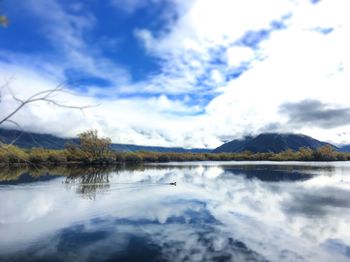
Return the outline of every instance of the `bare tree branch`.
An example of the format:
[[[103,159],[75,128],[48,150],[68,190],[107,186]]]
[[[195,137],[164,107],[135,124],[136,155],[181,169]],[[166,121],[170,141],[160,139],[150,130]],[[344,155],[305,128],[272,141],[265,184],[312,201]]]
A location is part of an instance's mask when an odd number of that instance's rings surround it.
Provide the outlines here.
[[[9,87],[10,86],[10,82],[11,82],[13,78],[12,77],[8,79],[7,79],[4,84],[0,87],[0,104],[2,100],[2,93],[4,89]]]
[[[45,102],[54,106],[61,107],[59,108],[77,109],[81,111],[84,115],[84,109],[93,107],[98,105],[89,105],[79,106],[62,104],[54,98],[61,93],[67,93],[71,95],[75,95],[72,93],[65,89],[65,83],[62,83],[51,89],[44,90],[33,94],[27,98],[23,99],[16,96],[11,89],[10,84],[13,78],[9,78],[0,88],[0,103],[2,102],[3,92],[6,88],[14,101],[19,104],[8,114],[0,120],[0,126],[7,122],[15,125],[20,132],[20,134],[13,139],[10,143],[5,144],[0,139],[0,151],[4,151],[13,156],[13,152],[10,150],[12,145],[23,135],[23,130],[20,124],[13,120],[12,121],[13,116],[17,114],[21,109],[27,105],[38,102]],[[24,163],[28,163],[35,168],[37,168],[35,164],[28,160],[20,156],[15,156]],[[40,147],[41,145],[32,137],[33,141]]]
[[[54,97],[59,93],[65,93],[66,91],[64,88],[65,85],[66,84],[62,83],[51,89],[41,91],[36,93],[25,99],[19,99],[12,91],[9,87],[9,83],[6,83],[3,87],[7,86],[9,90],[12,97],[15,101],[19,103],[19,104],[15,109],[2,119],[0,121],[0,125],[1,125],[9,120],[25,106],[29,104],[41,101],[57,106],[57,107],[73,109],[78,109],[82,111],[85,109],[93,107],[98,105],[75,106],[73,105],[67,105],[57,102],[59,101],[54,100]]]
[[[20,134],[16,137],[9,143],[6,144],[11,145],[12,145],[22,136],[23,132],[23,130],[21,126],[16,122],[12,120],[8,120],[5,122],[8,122],[14,124],[17,128],[21,130]]]

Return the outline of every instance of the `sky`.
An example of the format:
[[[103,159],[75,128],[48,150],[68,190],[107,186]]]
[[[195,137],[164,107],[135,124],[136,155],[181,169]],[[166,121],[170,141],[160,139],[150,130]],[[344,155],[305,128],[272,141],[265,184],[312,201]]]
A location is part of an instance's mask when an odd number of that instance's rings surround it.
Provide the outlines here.
[[[1,89],[0,118],[12,111],[18,104],[11,94],[23,99],[41,90],[46,90],[64,83],[67,92],[57,94],[54,99],[61,104],[79,106],[90,105],[88,109],[80,110],[62,108],[43,102],[34,103],[25,107],[12,118],[25,130],[71,138],[84,130],[97,129],[101,135],[110,137],[113,142],[163,146],[177,146],[189,148],[214,148],[230,140],[265,132],[300,133],[322,140],[338,144],[350,143],[350,54],[349,50],[350,42],[350,2],[346,0],[109,0],[2,0],[0,4],[0,12],[9,18],[10,25],[0,28],[0,83]],[[17,128],[9,122],[4,127]]]

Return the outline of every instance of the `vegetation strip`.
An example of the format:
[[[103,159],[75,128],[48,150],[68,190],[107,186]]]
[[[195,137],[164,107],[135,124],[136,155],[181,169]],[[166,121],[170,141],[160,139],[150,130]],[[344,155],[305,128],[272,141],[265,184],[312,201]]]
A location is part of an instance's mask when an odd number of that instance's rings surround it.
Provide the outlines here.
[[[274,161],[343,161],[350,160],[350,153],[338,152],[332,147],[327,145],[314,150],[307,148],[300,148],[298,151],[288,150],[278,153],[254,153],[247,151],[236,153],[168,153],[139,151],[137,152],[117,152],[110,149],[111,141],[109,138],[99,138],[96,130],[91,130],[79,134],[79,144],[67,143],[64,150],[56,150],[39,148],[23,149],[12,145],[0,144],[0,164],[5,165],[15,164],[42,165],[80,164],[89,165],[112,165],[118,163],[166,162],[175,161],[242,161],[246,160],[257,161],[261,160]]]

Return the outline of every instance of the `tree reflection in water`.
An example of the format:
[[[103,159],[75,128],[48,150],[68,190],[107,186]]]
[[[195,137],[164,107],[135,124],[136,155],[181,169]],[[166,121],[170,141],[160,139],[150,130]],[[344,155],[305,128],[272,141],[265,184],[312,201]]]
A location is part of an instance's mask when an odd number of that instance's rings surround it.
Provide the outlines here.
[[[127,170],[129,171],[138,170],[144,170],[144,167],[139,165],[129,165],[131,166],[101,167],[88,167],[73,169],[70,170],[70,174],[66,176],[64,183],[69,188],[74,190],[74,187],[76,187],[76,193],[81,195],[85,198],[95,200],[97,195],[101,193],[111,192],[117,190],[138,190],[141,188],[149,187],[170,186],[176,186],[176,182],[169,182],[165,181],[159,182],[142,181],[128,182],[111,182],[111,177],[117,173]]]
[[[71,188],[77,185],[76,192],[80,194],[85,198],[91,199],[95,199],[97,193],[104,192],[110,188],[110,181],[109,176],[110,178],[111,171],[116,171],[109,168],[102,168],[88,167],[90,168],[78,169],[74,170],[71,174],[67,176],[64,182],[67,186]]]
[[[146,168],[142,165],[126,165],[104,166],[100,166],[96,167],[75,165],[59,166],[39,166],[33,167],[21,165],[19,166],[0,166],[0,185],[15,185],[40,182],[52,180],[63,177],[63,184],[70,190],[75,190],[75,192],[85,198],[95,200],[98,193],[103,193],[107,191],[138,189],[141,187],[156,186],[170,183],[159,183],[155,184],[149,183],[111,183],[115,185],[111,187],[110,177],[117,173],[124,171],[142,171]],[[163,168],[165,167],[154,167],[154,169]]]

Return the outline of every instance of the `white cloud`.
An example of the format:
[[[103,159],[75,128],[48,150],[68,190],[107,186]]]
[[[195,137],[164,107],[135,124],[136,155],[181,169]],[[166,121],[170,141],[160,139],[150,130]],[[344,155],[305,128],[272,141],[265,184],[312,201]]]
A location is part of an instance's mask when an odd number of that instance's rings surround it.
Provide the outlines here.
[[[73,61],[75,67],[82,67],[90,73],[111,80],[114,86],[107,89],[91,87],[85,92],[97,98],[69,98],[68,102],[79,103],[103,103],[99,107],[88,110],[87,117],[82,117],[78,113],[64,112],[56,109],[35,111],[36,106],[18,116],[24,127],[64,135],[73,135],[86,128],[96,127],[117,142],[194,147],[215,147],[221,144],[220,137],[230,136],[238,137],[248,133],[258,133],[271,123],[278,123],[281,131],[301,132],[318,138],[335,142],[350,142],[350,136],[347,132],[349,125],[326,130],[309,126],[296,130],[286,125],[287,119],[277,111],[282,103],[313,99],[345,107],[350,104],[347,85],[350,81],[350,55],[348,51],[350,26],[350,20],[347,15],[350,5],[346,0],[325,0],[315,4],[305,1],[252,0],[246,1],[236,1],[222,0],[174,1],[179,19],[169,24],[166,31],[156,34],[146,28],[135,28],[135,36],[144,44],[145,50],[162,61],[161,73],[143,82],[131,83],[128,72],[111,61],[90,51],[82,36],[82,32],[94,27],[96,20],[92,14],[82,17],[67,15],[58,5],[51,1],[51,10],[55,10],[55,15],[43,15],[48,4],[36,6],[37,12],[47,21],[53,43],[61,38],[64,55],[62,61],[50,67],[40,66],[43,57],[35,59],[32,64],[17,54],[7,54],[13,64],[18,64],[13,68],[2,62],[0,76],[15,75],[22,86],[14,83],[20,92],[33,92],[35,88],[52,86],[59,77],[59,71]],[[253,48],[237,44],[249,31],[258,34],[260,30],[268,31],[267,36]],[[142,4],[138,1],[130,1],[128,7],[132,13]],[[231,76],[236,70],[247,70],[237,78]],[[201,96],[212,96],[208,104],[201,102]],[[282,28],[278,30],[270,25],[274,21],[278,21]],[[101,94],[112,97],[108,99],[97,99]],[[2,103],[3,113],[11,107]],[[323,34],[321,29],[334,29],[327,34]],[[64,120],[64,125],[56,125]],[[74,116],[67,119],[67,114]],[[34,120],[29,120],[29,114]],[[58,24],[63,20],[63,25]]]
[[[59,108],[43,102],[31,104],[24,108],[12,119],[20,124],[26,130],[42,133],[50,133],[61,136],[74,136],[79,132],[92,128],[96,128],[104,135],[110,136],[114,142],[172,146],[179,144],[184,144],[188,147],[192,146],[194,139],[184,142],[183,137],[191,131],[190,127],[194,125],[193,117],[179,116],[191,114],[199,110],[194,106],[187,106],[183,100],[170,100],[165,94],[158,97],[142,98],[138,97],[114,99],[104,99],[82,96],[75,92],[75,96],[70,94],[62,93],[55,97],[56,101],[66,105],[82,106],[100,104],[87,109],[82,112],[78,110]],[[17,74],[10,84],[11,91],[23,100],[35,92],[52,88],[58,84],[54,80],[19,67],[13,68],[11,72],[8,67],[3,67],[0,62],[0,75],[7,78]],[[3,95],[0,105],[0,119],[12,111],[17,104],[12,98],[7,89],[1,91]],[[8,127],[14,127],[9,122]]]

